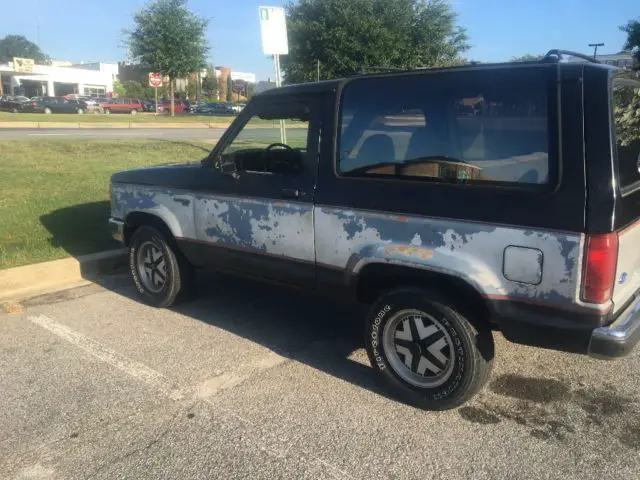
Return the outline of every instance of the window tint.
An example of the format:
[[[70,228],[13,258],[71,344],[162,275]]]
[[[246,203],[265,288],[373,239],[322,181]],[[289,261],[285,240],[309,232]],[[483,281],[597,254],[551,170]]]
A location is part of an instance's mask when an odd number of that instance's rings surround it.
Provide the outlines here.
[[[619,180],[621,186],[626,187],[640,181],[640,80],[633,79],[630,73],[625,73],[614,79],[613,88],[613,105],[614,113]]]
[[[548,78],[545,70],[527,69],[445,72],[435,74],[356,79],[347,85],[342,98],[338,172],[344,175],[361,176],[379,175],[416,178],[457,183],[511,183],[536,185],[549,183],[550,168],[547,105]]]
[[[285,105],[269,105],[268,110],[258,107],[258,111],[253,115],[234,139],[224,150],[221,160],[222,165],[235,164],[235,170],[252,173],[295,174],[302,172],[307,151],[309,124],[311,115],[309,107],[305,104],[299,103],[289,103]],[[281,138],[281,122],[284,127],[285,139]]]

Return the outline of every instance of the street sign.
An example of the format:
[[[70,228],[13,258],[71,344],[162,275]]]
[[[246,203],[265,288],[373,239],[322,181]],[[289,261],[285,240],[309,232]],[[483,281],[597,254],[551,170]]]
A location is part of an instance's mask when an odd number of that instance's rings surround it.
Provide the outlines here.
[[[155,73],[151,72],[153,73],[149,73],[149,86],[159,88],[157,87],[162,87],[163,83],[162,79],[162,75],[159,73]]]
[[[13,57],[13,67],[15,72],[26,73],[32,73],[34,69],[34,60],[25,58]]]
[[[244,95],[247,83],[247,82],[241,79],[234,79],[232,82],[232,91],[235,93]]]
[[[285,12],[284,8],[278,7],[259,7],[261,36],[264,55],[284,55],[289,53]]]

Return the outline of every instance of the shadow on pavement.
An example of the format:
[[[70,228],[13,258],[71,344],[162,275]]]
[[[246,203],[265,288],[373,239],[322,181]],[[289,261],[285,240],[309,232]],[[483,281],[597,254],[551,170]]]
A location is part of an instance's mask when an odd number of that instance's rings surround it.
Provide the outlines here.
[[[196,290],[191,299],[185,300],[171,308],[176,312],[264,346],[281,355],[383,396],[399,401],[379,383],[379,379],[368,363],[364,351],[358,352],[358,361],[349,357],[364,346],[364,319],[365,309],[360,305],[335,302],[311,293],[210,272],[199,272]],[[96,280],[105,288],[137,301],[141,301],[127,276],[121,275],[118,282],[108,277]]]

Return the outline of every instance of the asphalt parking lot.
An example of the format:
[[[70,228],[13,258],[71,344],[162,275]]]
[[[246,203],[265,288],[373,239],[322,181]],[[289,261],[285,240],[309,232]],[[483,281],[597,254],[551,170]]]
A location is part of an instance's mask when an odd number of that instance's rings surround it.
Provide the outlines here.
[[[422,411],[395,401],[377,383],[363,351],[360,311],[301,293],[220,277],[201,282],[198,297],[171,310],[155,310],[139,303],[126,278],[113,278],[102,283],[32,300],[0,314],[0,478],[59,479],[117,478],[326,479],[633,479],[640,473],[640,358],[638,351],[624,361],[608,362],[514,345],[497,336],[496,360],[491,383],[472,403],[455,411],[436,413]]]

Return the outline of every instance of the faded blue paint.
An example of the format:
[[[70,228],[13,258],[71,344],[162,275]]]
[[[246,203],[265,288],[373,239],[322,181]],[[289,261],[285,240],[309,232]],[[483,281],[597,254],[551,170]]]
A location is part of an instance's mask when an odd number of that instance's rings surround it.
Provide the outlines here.
[[[119,203],[124,205],[126,210],[152,209],[158,206],[157,202],[155,200],[156,192],[132,191],[119,191],[117,194],[117,199]]]
[[[562,255],[565,260],[565,265],[568,277],[573,271],[578,257],[577,249],[579,246],[574,239],[570,239],[565,236],[559,235],[555,238],[557,238],[561,246],[561,251]]]

